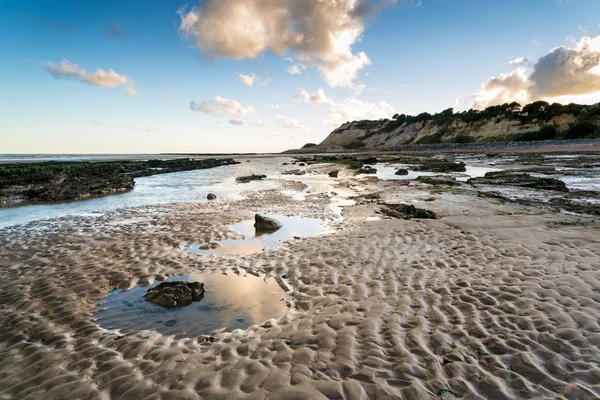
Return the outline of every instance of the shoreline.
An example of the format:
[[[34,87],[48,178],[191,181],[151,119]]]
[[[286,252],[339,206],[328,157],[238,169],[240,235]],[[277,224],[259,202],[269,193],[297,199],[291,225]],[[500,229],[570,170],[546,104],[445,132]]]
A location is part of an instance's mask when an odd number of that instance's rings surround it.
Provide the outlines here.
[[[539,397],[593,399],[600,389],[589,380],[598,373],[600,300],[597,272],[600,268],[600,242],[595,225],[561,225],[577,217],[479,197],[476,193],[435,192],[433,186],[413,181],[382,181],[341,168],[338,179],[326,176],[331,165],[308,165],[306,177],[281,177],[276,188],[248,192],[243,200],[136,207],[93,216],[68,217],[0,230],[0,395],[9,399],[171,397],[199,400],[203,398],[313,399],[416,398],[490,397],[505,399]],[[123,333],[96,325],[94,303],[111,290],[143,286],[174,276],[198,271],[200,266],[208,273],[251,269],[262,277],[287,275],[294,307],[281,318],[273,318],[246,329],[211,334],[212,342],[199,337],[179,339],[149,331]],[[343,209],[343,224],[325,235],[285,241],[276,248],[248,255],[205,258],[184,250],[192,242],[217,242],[240,237],[228,227],[261,211],[336,221],[338,216],[331,206],[336,196],[356,201]],[[379,205],[406,203],[434,211],[438,220],[411,220],[385,219]],[[296,200],[280,191],[301,179],[307,186],[305,200]]]

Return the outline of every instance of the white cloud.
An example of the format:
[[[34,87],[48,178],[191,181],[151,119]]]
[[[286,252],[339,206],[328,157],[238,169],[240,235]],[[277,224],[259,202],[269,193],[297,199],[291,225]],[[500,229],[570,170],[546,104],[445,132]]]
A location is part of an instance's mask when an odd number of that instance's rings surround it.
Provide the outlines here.
[[[281,127],[286,128],[292,128],[301,129],[307,131],[308,131],[307,127],[306,126],[299,123],[295,118],[279,115],[277,115],[275,119],[279,124]]]
[[[263,126],[267,125],[261,120],[263,119],[258,118],[255,124],[255,125],[259,126]]]
[[[579,42],[575,41],[569,46],[556,47],[540,58],[534,63],[530,63],[524,58],[515,59],[511,62],[516,68],[511,72],[490,78],[482,84],[478,92],[458,99],[456,104],[462,108],[474,108],[479,109],[498,104],[515,101],[523,104],[538,100],[569,99],[600,93],[600,35],[593,38],[584,36]]]
[[[229,119],[228,122],[229,124],[236,125],[243,125],[243,122],[239,119]]]
[[[266,109],[267,108],[270,108],[274,110],[278,110],[280,107],[280,105],[278,104],[265,104]]]
[[[141,94],[135,89],[133,80],[127,76],[118,73],[111,69],[105,70],[98,68],[95,73],[89,73],[82,69],[76,64],[72,63],[67,60],[63,60],[57,65],[50,62],[44,64],[45,69],[56,78],[73,79],[95,86],[112,88],[121,86],[125,87],[126,93],[130,96],[138,96]]]
[[[235,100],[230,100],[216,95],[211,102],[202,101],[200,104],[193,101],[190,102],[190,109],[194,111],[203,112],[211,115],[220,116],[251,116],[255,115],[255,111],[251,106],[245,107]]]
[[[354,88],[357,84],[359,72],[372,63],[364,52],[353,53],[353,46],[361,40],[367,18],[396,0],[382,0],[376,5],[366,0],[343,0],[329,1],[307,0],[204,0],[200,6],[187,11],[182,9],[178,12],[181,18],[179,29],[181,34],[193,40],[203,54],[210,57],[244,59],[257,57],[266,52],[272,52],[281,55],[288,51],[295,52],[300,65],[307,67],[316,66],[327,85]],[[294,74],[300,72],[300,66],[295,69],[292,65],[291,70]]]
[[[294,64],[289,66],[288,65],[287,72],[292,75],[301,74],[302,74],[302,72],[299,66],[300,65]]]
[[[388,103],[384,101],[376,102],[368,102],[352,97],[340,101],[327,96],[322,88],[311,94],[301,88],[297,98],[306,103],[321,104],[327,105],[329,109],[330,117],[322,120],[321,122],[330,127],[337,127],[346,122],[354,120],[371,119],[390,118],[394,113],[393,107]]]
[[[248,86],[253,86],[258,77],[256,73],[253,73],[249,75],[239,74],[237,74],[241,82]]]

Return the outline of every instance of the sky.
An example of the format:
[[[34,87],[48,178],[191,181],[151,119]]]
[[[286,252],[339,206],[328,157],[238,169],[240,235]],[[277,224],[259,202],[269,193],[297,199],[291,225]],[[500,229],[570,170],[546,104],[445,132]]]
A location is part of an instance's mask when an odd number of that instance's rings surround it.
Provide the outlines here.
[[[600,101],[600,0],[259,0],[101,0],[53,1],[3,0],[0,9],[0,153],[187,153],[276,152],[322,141],[332,130],[349,120],[387,118],[397,114],[435,113],[451,107],[460,110],[516,101],[522,104],[537,100],[590,104]]]

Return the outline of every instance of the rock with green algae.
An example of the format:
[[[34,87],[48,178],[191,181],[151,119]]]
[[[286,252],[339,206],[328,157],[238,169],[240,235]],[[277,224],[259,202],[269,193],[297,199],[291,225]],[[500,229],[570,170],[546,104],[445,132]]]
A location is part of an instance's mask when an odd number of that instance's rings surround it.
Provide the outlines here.
[[[163,282],[157,286],[150,289],[147,292],[144,296],[144,299],[161,307],[169,309],[187,306],[194,302],[202,300],[205,292],[204,283],[198,282],[170,281],[172,282]]]
[[[525,187],[535,189],[549,190],[563,192],[568,192],[565,182],[558,179],[552,178],[537,177],[524,173],[515,173],[508,171],[487,172],[484,177],[472,178],[468,180],[469,184],[499,185]]]

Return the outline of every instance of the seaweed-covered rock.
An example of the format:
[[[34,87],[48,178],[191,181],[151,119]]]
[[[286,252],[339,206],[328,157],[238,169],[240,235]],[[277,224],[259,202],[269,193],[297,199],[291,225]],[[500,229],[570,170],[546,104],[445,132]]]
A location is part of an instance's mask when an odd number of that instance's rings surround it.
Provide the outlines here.
[[[364,166],[356,172],[358,173],[356,174],[375,174],[377,173],[377,169],[374,168],[369,166]]]
[[[412,205],[400,204],[389,204],[383,203],[381,211],[384,214],[393,218],[406,220],[411,219],[435,219],[437,218],[434,212],[425,209],[421,209],[416,207]]]
[[[451,176],[439,175],[437,176],[420,176],[416,178],[417,181],[425,183],[432,185],[437,185],[456,186],[460,186],[460,182],[456,181],[456,178]]]
[[[210,192],[207,196],[207,199],[210,200],[215,200],[217,198],[215,194],[211,193]]]
[[[337,170],[333,170],[332,172],[331,170],[328,174],[329,177],[336,178],[338,177],[339,171]]]
[[[255,222],[254,226],[257,232],[272,232],[277,230],[281,228],[282,224],[278,221],[272,218],[266,217],[256,214],[255,217]]]
[[[466,166],[464,162],[456,162],[444,160],[423,160],[420,165],[416,166],[415,169],[419,171],[436,172],[466,172]]]
[[[170,282],[163,282],[157,286],[148,290],[144,296],[144,299],[161,307],[170,309],[189,305],[193,302],[202,300],[205,291],[203,283],[195,282],[172,281]]]
[[[568,190],[565,183],[559,179],[551,178],[535,177],[525,173],[515,173],[508,171],[487,172],[484,177],[475,178],[469,179],[468,183],[473,184],[502,185],[523,187],[564,192],[568,192]]]
[[[395,174],[396,175],[402,176],[410,174],[408,173],[410,172],[406,169],[398,169]]]
[[[252,175],[237,177],[236,180],[239,183],[247,183],[254,180],[260,180],[265,179],[268,177],[267,176],[263,174],[263,175],[252,174]]]

